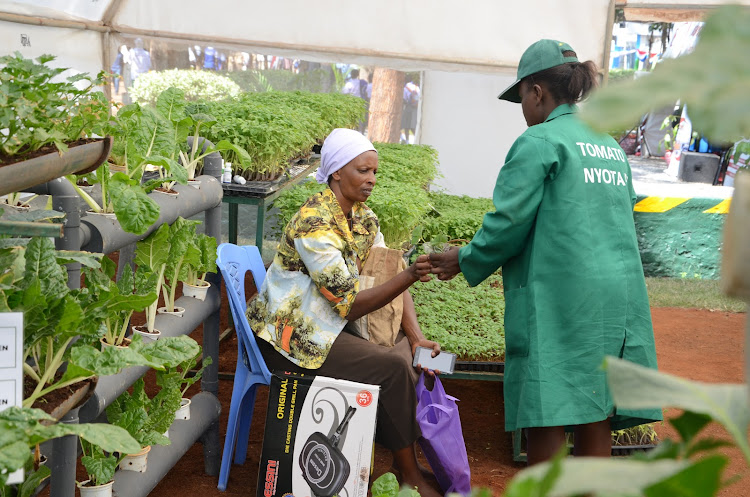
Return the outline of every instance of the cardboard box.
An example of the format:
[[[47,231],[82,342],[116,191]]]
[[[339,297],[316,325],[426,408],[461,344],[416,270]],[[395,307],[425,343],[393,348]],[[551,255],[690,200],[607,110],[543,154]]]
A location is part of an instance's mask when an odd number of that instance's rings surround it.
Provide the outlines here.
[[[301,375],[276,371],[272,376],[258,480],[257,497],[291,496],[298,497],[366,497],[370,473],[379,391],[379,386],[329,378],[321,376]]]

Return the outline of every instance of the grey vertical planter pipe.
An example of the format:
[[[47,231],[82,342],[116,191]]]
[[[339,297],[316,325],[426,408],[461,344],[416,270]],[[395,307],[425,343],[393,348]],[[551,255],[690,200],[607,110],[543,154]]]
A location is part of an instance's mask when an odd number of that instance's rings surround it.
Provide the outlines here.
[[[114,493],[119,497],[140,497],[148,495],[157,485],[175,464],[212,424],[217,423],[221,410],[221,406],[216,396],[207,392],[201,392],[192,397],[190,420],[176,420],[169,429],[169,437],[172,443],[167,446],[153,446],[148,456],[147,471],[143,473],[128,471],[117,471],[113,488]],[[193,495],[194,489],[185,489],[185,495]],[[58,497],[54,492],[50,495]]]
[[[62,436],[51,441],[52,452],[48,457],[48,465],[51,471],[50,482],[50,495],[56,497],[73,497],[75,493],[75,485],[78,437],[74,435]],[[69,424],[79,424],[78,409],[73,409],[66,414],[59,422]]]
[[[212,362],[204,371],[201,381],[201,391],[212,393],[218,400],[218,389],[219,385],[218,372],[219,341],[220,329],[220,301],[214,312],[203,321],[203,351],[204,357],[212,357]],[[219,474],[222,448],[219,430],[218,417],[208,428],[203,435],[204,469],[208,475],[215,476]],[[217,241],[217,245],[221,243],[221,202],[214,207],[206,210],[204,223],[206,235],[214,237]],[[223,162],[219,153],[213,153],[204,158],[203,171],[204,176],[212,176],[220,182]],[[207,275],[207,280],[220,296],[220,277],[215,273]],[[201,139],[202,150],[213,144],[204,139]],[[188,145],[192,147],[192,136],[188,140]]]
[[[53,209],[65,213],[63,232],[63,237],[55,240],[57,250],[68,250],[77,251],[81,249],[80,215],[78,208],[79,196],[70,182],[64,178],[59,178],[25,190],[29,192],[44,195],[52,195]],[[66,265],[68,276],[68,287],[72,289],[80,289],[80,281],[81,263],[70,263]]]

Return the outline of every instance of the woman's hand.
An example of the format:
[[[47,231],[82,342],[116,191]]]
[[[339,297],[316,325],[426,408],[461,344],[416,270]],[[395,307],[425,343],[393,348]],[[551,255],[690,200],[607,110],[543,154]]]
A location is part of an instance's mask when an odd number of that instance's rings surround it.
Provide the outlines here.
[[[416,259],[415,263],[408,267],[407,269],[414,279],[422,282],[426,282],[431,280],[432,278],[431,274],[432,270],[432,266],[429,259],[427,255],[423,254]]]
[[[453,247],[446,252],[428,254],[429,261],[432,267],[431,272],[432,274],[436,274],[439,280],[449,280],[455,277],[461,270],[458,257],[459,251],[459,247]]]
[[[412,350],[412,357],[415,357],[417,347],[422,347],[432,349],[432,353],[431,356],[433,357],[437,356],[441,352],[441,348],[439,343],[423,338],[421,338],[410,343]],[[420,364],[417,364],[416,368],[418,371],[426,373],[428,375],[433,376],[436,374],[440,374],[440,370],[430,370]]]

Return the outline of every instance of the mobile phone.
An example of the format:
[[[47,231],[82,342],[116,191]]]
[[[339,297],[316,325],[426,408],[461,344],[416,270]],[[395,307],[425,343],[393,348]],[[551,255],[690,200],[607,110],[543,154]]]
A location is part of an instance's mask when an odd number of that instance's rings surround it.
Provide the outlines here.
[[[431,348],[417,347],[414,357],[413,365],[415,368],[418,364],[431,370],[438,370],[442,373],[449,374],[453,374],[456,359],[456,355],[452,353],[441,351],[437,356],[433,357],[431,355],[433,350]]]

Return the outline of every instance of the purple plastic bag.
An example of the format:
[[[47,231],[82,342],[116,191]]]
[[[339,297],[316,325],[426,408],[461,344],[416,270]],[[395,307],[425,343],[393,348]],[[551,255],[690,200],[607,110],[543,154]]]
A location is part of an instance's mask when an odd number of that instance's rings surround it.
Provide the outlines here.
[[[455,397],[447,395],[438,377],[435,377],[435,383],[432,392],[426,388],[424,382],[424,373],[422,373],[416,387],[416,392],[418,400],[416,417],[422,432],[419,443],[441,487],[445,493],[455,492],[464,495],[469,495],[471,491],[470,469],[457,406]]]

